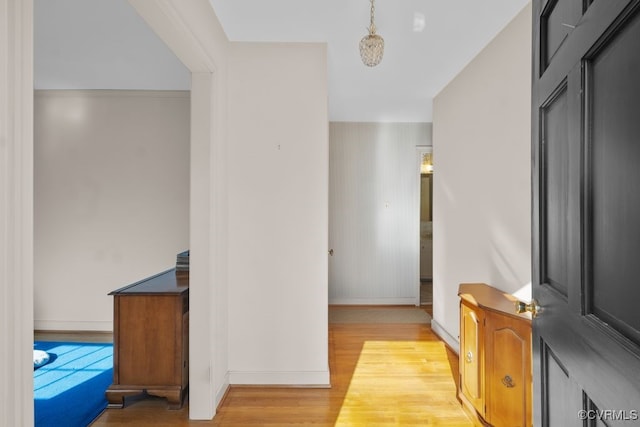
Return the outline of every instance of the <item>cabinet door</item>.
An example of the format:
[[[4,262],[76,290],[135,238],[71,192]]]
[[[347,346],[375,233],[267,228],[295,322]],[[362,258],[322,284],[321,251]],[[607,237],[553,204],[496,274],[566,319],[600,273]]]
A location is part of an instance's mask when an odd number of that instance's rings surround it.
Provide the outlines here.
[[[129,295],[118,297],[119,312],[118,327],[118,357],[119,384],[147,386],[164,386],[177,384],[175,365],[180,363],[177,344],[175,336],[179,331],[176,322],[176,297],[160,295]]]
[[[483,345],[483,320],[484,313],[476,307],[468,305],[463,301],[460,308],[461,318],[461,324],[460,339],[461,343],[460,366],[460,386],[463,395],[482,417],[484,416],[483,383],[483,363],[482,359]]]
[[[489,311],[486,315],[485,329],[486,383],[486,397],[487,413],[485,419],[495,427],[532,426],[531,404],[532,386],[531,359],[531,328],[528,322]]]

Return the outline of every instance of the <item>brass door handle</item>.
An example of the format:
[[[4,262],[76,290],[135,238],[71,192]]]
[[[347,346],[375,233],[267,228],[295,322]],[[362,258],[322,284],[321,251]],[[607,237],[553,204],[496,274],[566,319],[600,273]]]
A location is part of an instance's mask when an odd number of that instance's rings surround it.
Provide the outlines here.
[[[541,308],[535,299],[528,304],[521,301],[516,301],[515,306],[516,313],[521,313],[530,312],[532,315],[532,317],[536,317],[541,310]]]

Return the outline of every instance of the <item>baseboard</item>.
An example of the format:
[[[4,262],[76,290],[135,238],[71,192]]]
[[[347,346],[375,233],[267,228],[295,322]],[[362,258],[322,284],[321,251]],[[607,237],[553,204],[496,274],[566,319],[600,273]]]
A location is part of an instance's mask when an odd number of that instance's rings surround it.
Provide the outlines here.
[[[459,351],[460,345],[458,339],[450,334],[433,318],[431,321],[431,328],[433,332],[437,335],[453,350],[459,355]]]
[[[34,330],[43,331],[92,331],[113,332],[113,321],[65,321],[43,320],[34,320]]]
[[[312,371],[290,372],[249,372],[233,371],[229,373],[229,384],[234,385],[290,386],[299,387],[311,387],[330,388],[330,374],[328,370],[326,371]]]
[[[407,298],[329,298],[329,305],[411,305],[416,306],[416,297],[409,297]]]
[[[229,371],[225,375],[222,385],[221,385],[216,393],[215,398],[215,402],[216,412],[219,407],[224,399],[228,391],[230,386],[230,380],[229,382],[230,375]]]

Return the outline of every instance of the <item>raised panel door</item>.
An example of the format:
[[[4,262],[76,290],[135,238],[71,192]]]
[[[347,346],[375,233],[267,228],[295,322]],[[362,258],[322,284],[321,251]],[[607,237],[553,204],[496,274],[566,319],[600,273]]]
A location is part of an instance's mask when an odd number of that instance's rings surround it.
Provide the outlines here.
[[[470,305],[463,301],[460,306],[461,320],[461,333],[460,372],[460,381],[462,394],[481,416],[484,416],[483,366],[483,321],[484,312],[478,308]]]
[[[531,356],[531,328],[529,323],[523,320],[488,311],[486,315],[485,331],[486,381],[486,395],[487,409],[486,420],[496,427],[509,427],[518,426],[527,427],[532,425],[531,403],[532,391]]]
[[[640,265],[637,260],[640,249],[640,121],[640,0],[533,0],[533,43],[532,139],[533,147],[532,177],[533,247],[532,291],[542,309],[533,321],[534,424],[542,426],[640,425],[640,316],[636,307],[640,292]]]

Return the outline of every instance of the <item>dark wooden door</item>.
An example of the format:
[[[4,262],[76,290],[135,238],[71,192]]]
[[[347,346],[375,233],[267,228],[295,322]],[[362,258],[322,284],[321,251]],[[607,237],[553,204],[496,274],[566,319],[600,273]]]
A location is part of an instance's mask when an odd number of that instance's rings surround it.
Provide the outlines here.
[[[533,0],[533,82],[532,105],[533,162],[533,294],[542,309],[533,322],[534,420],[535,426],[623,426],[640,425],[640,0]]]

